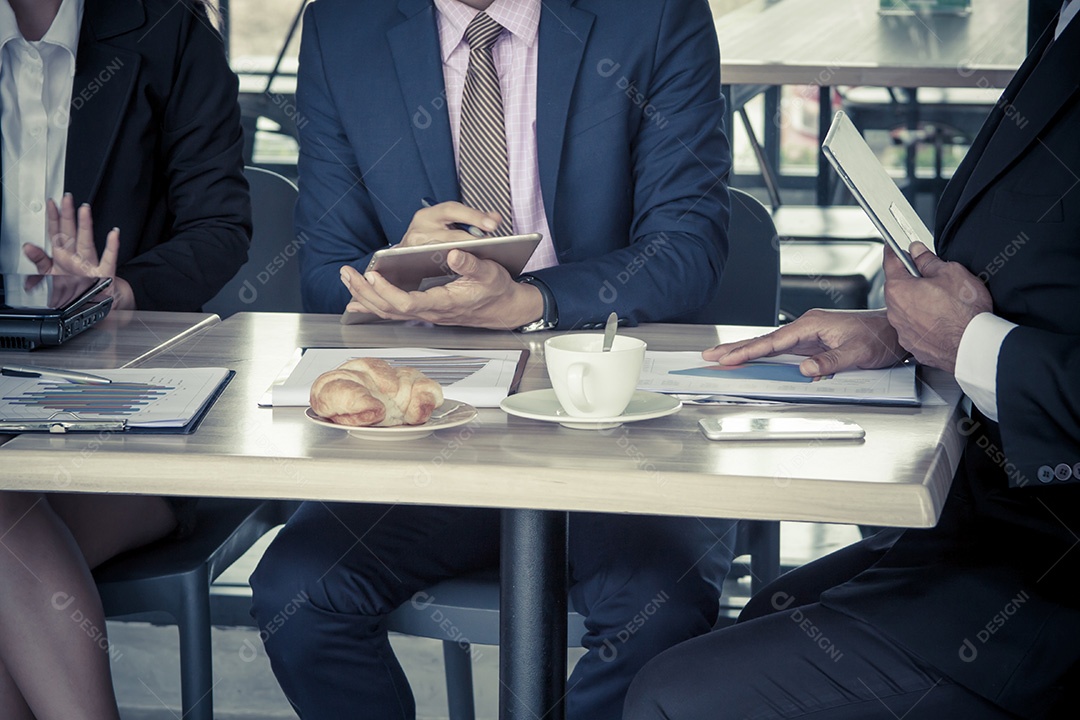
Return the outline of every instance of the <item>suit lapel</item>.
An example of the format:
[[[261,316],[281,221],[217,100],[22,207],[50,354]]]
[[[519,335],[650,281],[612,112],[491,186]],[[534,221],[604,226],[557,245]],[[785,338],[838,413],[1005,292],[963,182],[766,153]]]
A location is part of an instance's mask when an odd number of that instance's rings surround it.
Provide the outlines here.
[[[560,233],[554,233],[554,206],[556,186],[560,169],[566,125],[571,101],[584,53],[595,18],[594,14],[572,7],[572,0],[548,0],[543,5],[539,27],[539,45],[537,87],[537,108],[536,127],[539,173],[542,195],[544,199],[548,224],[557,239]]]
[[[1047,52],[1053,36],[1053,25],[1048,29],[1006,90],[968,154],[973,159],[966,181],[961,177],[949,200],[956,198],[954,206],[948,210],[947,221],[939,236],[944,239],[967,207],[1031,145],[1080,85],[1075,69],[1080,59],[1080,25],[1071,22],[1069,27]]]
[[[65,189],[73,193],[77,203],[93,203],[102,178],[107,160],[114,145],[139,72],[140,57],[137,53],[105,44],[104,40],[144,25],[145,17],[141,3],[127,1],[120,3],[101,0],[88,0],[85,6],[73,82],[65,168]]]
[[[410,114],[413,135],[435,198],[439,202],[459,199],[458,181],[450,125],[445,101],[436,111],[431,111],[434,99],[445,98],[445,86],[441,57],[441,49],[434,6],[431,0],[400,0],[398,8],[407,17],[403,22],[389,30],[387,36],[407,110]]]

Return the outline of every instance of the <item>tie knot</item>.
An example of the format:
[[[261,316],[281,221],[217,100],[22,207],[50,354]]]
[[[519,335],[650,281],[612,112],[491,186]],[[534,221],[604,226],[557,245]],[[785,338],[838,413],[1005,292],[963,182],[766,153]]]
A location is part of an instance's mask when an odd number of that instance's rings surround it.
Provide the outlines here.
[[[487,50],[492,47],[504,28],[484,12],[479,12],[466,28],[464,37],[471,50]]]

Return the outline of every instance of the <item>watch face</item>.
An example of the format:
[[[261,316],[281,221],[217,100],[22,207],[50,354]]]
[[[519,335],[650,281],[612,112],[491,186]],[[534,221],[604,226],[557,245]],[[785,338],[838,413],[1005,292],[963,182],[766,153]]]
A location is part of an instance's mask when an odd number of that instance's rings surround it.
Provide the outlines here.
[[[542,318],[526,325],[522,326],[517,329],[518,332],[527,333],[550,329],[554,327],[554,324]]]

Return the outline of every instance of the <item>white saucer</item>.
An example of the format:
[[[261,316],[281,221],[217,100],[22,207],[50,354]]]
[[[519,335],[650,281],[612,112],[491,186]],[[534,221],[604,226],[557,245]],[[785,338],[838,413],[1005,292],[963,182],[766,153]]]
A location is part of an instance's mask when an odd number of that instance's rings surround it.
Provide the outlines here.
[[[468,404],[452,400],[445,400],[442,406],[436,409],[432,418],[422,425],[382,427],[373,426],[359,427],[342,425],[330,421],[318,415],[309,407],[305,410],[305,416],[317,425],[347,431],[351,436],[363,439],[386,441],[395,441],[417,439],[425,437],[437,430],[452,428],[466,424],[477,416],[476,408]]]
[[[510,415],[536,420],[557,422],[567,428],[587,430],[603,430],[617,427],[624,423],[663,417],[677,412],[683,406],[681,401],[668,395],[644,391],[636,391],[626,410],[620,416],[608,418],[578,418],[568,415],[563,409],[552,388],[516,394],[505,398],[499,406]]]

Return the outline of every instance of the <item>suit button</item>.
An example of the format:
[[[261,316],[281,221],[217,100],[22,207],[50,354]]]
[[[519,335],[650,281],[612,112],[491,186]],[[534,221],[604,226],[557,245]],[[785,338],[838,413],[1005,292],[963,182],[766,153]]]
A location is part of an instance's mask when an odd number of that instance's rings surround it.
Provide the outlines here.
[[[1037,476],[1040,482],[1045,483],[1049,483],[1053,481],[1055,476],[1054,469],[1047,465],[1039,467],[1037,472]]]
[[[1072,476],[1072,468],[1066,463],[1061,463],[1054,468],[1055,475],[1058,480],[1063,482],[1069,480]]]
[[[1080,462],[1079,462],[1073,466],[1072,470],[1075,478],[1080,479]]]

